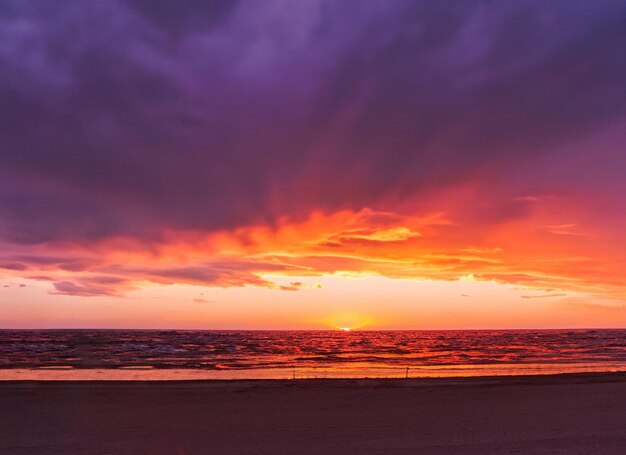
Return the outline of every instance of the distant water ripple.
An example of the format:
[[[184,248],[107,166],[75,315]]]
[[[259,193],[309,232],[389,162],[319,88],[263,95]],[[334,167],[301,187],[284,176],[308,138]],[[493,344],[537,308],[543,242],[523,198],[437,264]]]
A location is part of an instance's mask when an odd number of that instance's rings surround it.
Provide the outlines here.
[[[355,331],[347,333],[338,331],[160,331],[138,330],[45,330],[23,331],[2,330],[0,334],[0,369],[27,369],[70,368],[78,370],[144,368],[155,370],[254,370],[289,369],[305,371],[319,371],[347,369],[354,371],[386,368],[390,370],[451,367],[456,371],[461,367],[476,367],[512,365],[562,365],[575,364],[598,365],[626,365],[626,330],[550,330],[420,331]]]

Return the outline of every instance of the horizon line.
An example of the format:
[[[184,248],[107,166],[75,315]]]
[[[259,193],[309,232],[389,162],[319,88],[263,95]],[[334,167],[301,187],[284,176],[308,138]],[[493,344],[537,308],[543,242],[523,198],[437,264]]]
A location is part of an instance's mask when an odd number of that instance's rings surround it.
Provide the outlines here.
[[[495,328],[390,328],[378,328],[362,329],[358,328],[352,329],[348,332],[334,328],[305,329],[299,328],[270,328],[266,329],[260,328],[253,329],[249,328],[166,328],[108,327],[95,328],[93,327],[50,327],[28,328],[14,328],[0,327],[0,331],[34,331],[57,330],[62,331],[81,330],[104,331],[125,330],[148,331],[239,331],[262,332],[274,331],[275,332],[297,331],[306,332],[316,332],[323,331],[348,333],[353,332],[414,331],[493,331],[497,330],[516,331],[529,331],[533,330],[537,331],[558,330],[575,330],[579,331],[592,330],[626,330],[626,327],[521,327],[511,328],[507,327]]]

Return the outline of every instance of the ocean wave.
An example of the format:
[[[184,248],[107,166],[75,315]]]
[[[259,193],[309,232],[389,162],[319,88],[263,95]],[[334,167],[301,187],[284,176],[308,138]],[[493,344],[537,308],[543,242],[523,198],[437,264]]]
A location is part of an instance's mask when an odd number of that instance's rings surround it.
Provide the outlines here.
[[[2,330],[0,334],[0,368],[36,368],[117,369],[122,368],[231,370],[272,368],[352,366],[401,366],[420,367],[453,365],[548,364],[560,364],[580,362],[626,362],[626,330],[615,330],[437,331],[356,331],[349,333],[334,331],[233,331],[69,330],[45,330],[21,331]]]

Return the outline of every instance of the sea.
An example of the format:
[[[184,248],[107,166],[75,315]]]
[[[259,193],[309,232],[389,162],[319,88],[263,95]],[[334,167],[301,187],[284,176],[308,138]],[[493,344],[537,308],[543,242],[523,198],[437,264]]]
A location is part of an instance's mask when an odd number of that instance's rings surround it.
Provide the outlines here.
[[[0,330],[0,380],[175,380],[206,379],[229,380],[256,379],[459,377],[626,371],[626,330],[482,330],[440,331],[212,331],[167,330]]]

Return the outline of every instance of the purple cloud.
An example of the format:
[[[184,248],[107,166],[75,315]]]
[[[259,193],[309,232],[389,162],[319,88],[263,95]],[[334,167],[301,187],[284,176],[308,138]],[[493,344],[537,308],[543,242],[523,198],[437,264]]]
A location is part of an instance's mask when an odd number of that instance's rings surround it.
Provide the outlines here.
[[[546,276],[571,274],[622,285],[620,250],[626,222],[626,159],[622,150],[626,135],[626,7],[619,1],[578,2],[398,1],[221,1],[114,0],[107,2],[58,1],[52,6],[36,1],[4,2],[0,7],[0,272],[53,282],[54,293],[88,296],[121,294],[140,282],[275,286],[260,276],[294,270],[307,273],[365,270],[373,261],[362,252],[419,243],[422,253],[431,244],[433,255],[414,259],[441,268],[449,279],[483,266],[482,253],[459,254],[464,247],[507,248],[501,267],[484,270],[483,277],[529,285],[550,279],[531,272],[546,268]],[[306,219],[312,212],[328,213],[369,208],[376,214],[355,230],[339,230],[318,243],[316,253],[290,257],[236,233],[245,226],[277,227]],[[162,245],[181,239],[193,250],[192,239],[224,230],[253,251],[249,256],[227,257],[228,250],[210,249],[205,257],[158,263],[142,256],[137,263],[118,264],[114,252],[138,252],[158,259]],[[404,215],[444,213],[451,222],[424,234],[401,226]],[[496,228],[532,218],[543,232],[537,234],[530,223],[507,236]],[[561,268],[551,265],[541,253],[548,250],[572,253]],[[546,234],[551,236],[540,252],[529,253]],[[295,282],[281,288],[298,290]]]
[[[570,152],[558,148],[623,120],[626,103],[623,81],[626,77],[624,3],[610,1],[587,3],[522,1],[507,5],[476,1],[424,2],[193,2],[185,6],[163,1],[122,1],[91,4],[67,0],[53,8],[28,1],[0,6],[2,79],[0,91],[0,236],[9,243],[30,244],[51,241],[90,241],[115,236],[134,236],[148,241],[161,239],[163,228],[202,230],[230,228],[254,222],[271,223],[281,216],[301,217],[311,210],[391,206],[442,187],[478,181],[491,196],[483,211],[516,216],[528,201],[511,202],[510,195],[523,195],[535,182],[507,186],[498,179],[517,180],[519,166],[568,165]],[[623,165],[623,157],[600,155],[608,164]],[[565,180],[560,186],[571,187],[575,182]]]
[[[127,283],[125,279],[108,276],[90,276],[90,277],[77,278],[75,281],[65,281],[53,282],[54,291],[51,291],[51,294],[80,296],[86,297],[99,296],[109,296],[118,295],[118,288]]]

